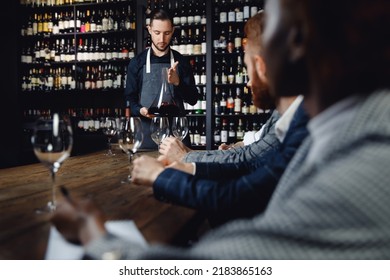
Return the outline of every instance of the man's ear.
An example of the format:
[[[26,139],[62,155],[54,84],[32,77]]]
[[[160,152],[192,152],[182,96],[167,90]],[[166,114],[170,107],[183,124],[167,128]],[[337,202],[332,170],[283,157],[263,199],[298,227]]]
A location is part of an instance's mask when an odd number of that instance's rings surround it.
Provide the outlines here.
[[[264,60],[262,56],[258,55],[256,55],[255,58],[255,68],[258,76],[261,77],[265,77],[266,73],[266,65]]]
[[[306,47],[305,43],[304,32],[302,26],[296,25],[289,29],[287,40],[287,44],[289,48],[289,58],[291,62],[296,62],[300,60],[305,56],[306,52]]]
[[[150,35],[151,35],[151,28],[149,24],[147,27],[147,28]]]

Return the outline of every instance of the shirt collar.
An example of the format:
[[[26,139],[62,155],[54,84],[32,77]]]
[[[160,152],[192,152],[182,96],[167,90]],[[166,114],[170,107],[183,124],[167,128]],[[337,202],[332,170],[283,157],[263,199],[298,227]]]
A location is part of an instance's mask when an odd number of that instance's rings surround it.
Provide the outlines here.
[[[299,106],[303,100],[303,95],[299,95],[290,105],[287,109],[281,116],[275,125],[275,132],[276,136],[281,143],[282,143],[290,126],[291,122],[296,111]]]

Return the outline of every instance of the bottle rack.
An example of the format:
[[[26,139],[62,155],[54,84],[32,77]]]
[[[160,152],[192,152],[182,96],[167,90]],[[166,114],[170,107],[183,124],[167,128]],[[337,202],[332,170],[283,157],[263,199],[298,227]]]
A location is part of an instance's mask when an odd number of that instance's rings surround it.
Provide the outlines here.
[[[247,20],[263,8],[263,1],[237,0],[214,0],[211,8],[212,12],[213,31],[211,56],[214,62],[212,69],[213,76],[212,87],[212,95],[211,99],[213,110],[213,116],[211,119],[212,128],[210,134],[214,137],[209,137],[211,142],[210,147],[215,148],[221,143],[225,142],[231,144],[243,139],[244,132],[259,129],[269,116],[269,110],[264,111],[256,108],[252,102],[251,91],[246,85],[248,81],[248,77],[244,62],[244,50],[245,46],[244,27]]]
[[[76,1],[68,0],[23,0],[19,6],[20,21],[19,52],[20,57],[19,70],[19,97],[23,120],[23,130],[22,151],[27,162],[36,159],[31,154],[30,136],[33,122],[39,117],[44,117],[54,111],[64,112],[71,116],[75,140],[73,154],[86,152],[105,147],[106,140],[100,128],[100,120],[106,116],[122,116],[124,111],[124,100],[123,96],[127,66],[130,60],[137,53],[136,30],[136,0],[102,0],[90,1],[80,0]]]
[[[118,108],[123,108],[123,93],[128,62],[136,54],[135,27],[135,1],[130,0],[124,1],[108,1],[40,1],[26,1],[21,6],[21,37],[20,88],[24,113],[34,109],[47,109],[65,111],[69,108],[101,107]]]
[[[186,105],[191,137],[194,149],[215,149],[220,142],[223,121],[227,122],[227,131],[235,131],[227,142],[239,141],[241,133],[236,131],[247,131],[261,126],[266,120],[269,114],[258,110],[251,104],[251,91],[246,87],[247,77],[243,61],[245,41],[243,27],[250,15],[262,8],[262,1],[244,0],[183,1],[179,0],[98,0],[94,1],[48,0],[25,0],[21,7],[21,17],[19,89],[23,112],[29,121],[48,109],[69,112],[78,120],[90,120],[106,114],[122,114],[124,107],[123,95],[127,66],[130,59],[151,43],[146,28],[148,11],[157,7],[168,9],[173,13],[176,26],[171,46],[187,57],[193,67],[194,77],[202,97],[195,106]],[[45,23],[45,19],[58,17],[67,15],[75,22],[63,30]],[[112,9],[117,23],[117,28],[96,27],[99,16],[104,17],[106,10],[109,15]],[[96,25],[78,26],[77,21],[93,17]],[[223,94],[227,105],[229,99],[229,108],[223,109]],[[228,16],[234,14],[234,21]],[[39,23],[41,31],[37,33]]]

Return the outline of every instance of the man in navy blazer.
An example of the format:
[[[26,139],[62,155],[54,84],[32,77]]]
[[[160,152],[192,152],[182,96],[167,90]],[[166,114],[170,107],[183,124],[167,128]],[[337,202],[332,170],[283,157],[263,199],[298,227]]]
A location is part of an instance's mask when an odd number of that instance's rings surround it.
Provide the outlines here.
[[[235,218],[250,217],[261,212],[265,209],[274,190],[287,165],[308,133],[306,128],[308,117],[301,103],[296,111],[284,140],[278,148],[267,151],[263,156],[248,162],[226,164],[214,163],[196,163],[196,176],[170,168],[166,168],[153,183],[154,196],[160,200],[201,210],[209,217],[213,224],[224,222]],[[151,163],[145,159],[144,164],[140,163],[138,168],[144,168]]]

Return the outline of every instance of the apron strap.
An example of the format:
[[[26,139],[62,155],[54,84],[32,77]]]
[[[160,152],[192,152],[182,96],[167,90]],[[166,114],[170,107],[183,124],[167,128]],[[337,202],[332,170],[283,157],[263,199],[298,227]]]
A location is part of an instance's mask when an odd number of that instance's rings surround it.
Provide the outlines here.
[[[150,46],[147,54],[146,65],[146,73],[150,73],[151,69],[150,56],[151,51],[151,47]],[[170,59],[171,67],[173,67],[174,63],[175,63],[173,53],[171,49],[170,51]]]

